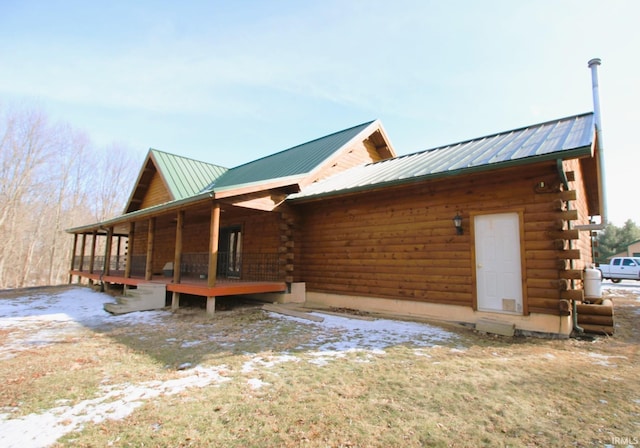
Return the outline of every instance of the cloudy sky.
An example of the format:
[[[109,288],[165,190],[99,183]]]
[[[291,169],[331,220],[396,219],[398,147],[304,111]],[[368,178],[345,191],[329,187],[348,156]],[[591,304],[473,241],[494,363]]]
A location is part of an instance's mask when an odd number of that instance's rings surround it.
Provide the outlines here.
[[[601,57],[600,80],[610,220],[619,226],[628,218],[640,224],[640,200],[633,184],[640,162],[640,146],[634,137],[640,122],[640,26],[640,2],[611,0],[503,1],[354,0],[114,1],[0,0],[0,104],[23,104],[43,108],[52,117],[86,131],[98,146],[122,142],[144,156],[150,147],[230,167],[372,119],[381,119],[399,155],[593,110],[588,59]]]

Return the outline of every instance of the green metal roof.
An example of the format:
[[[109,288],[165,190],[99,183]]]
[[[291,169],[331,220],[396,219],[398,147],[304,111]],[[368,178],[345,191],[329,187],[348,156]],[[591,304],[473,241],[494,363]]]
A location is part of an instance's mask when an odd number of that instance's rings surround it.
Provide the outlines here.
[[[220,166],[183,157],[161,151],[155,149],[151,149],[150,154],[155,162],[159,171],[163,177],[174,199],[179,200],[195,195],[204,189],[208,185],[224,174],[228,169]]]
[[[370,189],[424,179],[456,175],[467,173],[561,158],[579,157],[590,154],[594,133],[594,122],[593,113],[586,113],[500,133],[382,161],[358,166],[329,178],[310,185],[300,192],[289,196],[292,200],[312,199],[320,197]]]
[[[208,184],[204,190],[212,190],[217,191],[223,189],[236,188],[240,186],[283,178],[303,175],[311,172],[372,123],[371,121],[310,141],[231,169],[218,178]]]

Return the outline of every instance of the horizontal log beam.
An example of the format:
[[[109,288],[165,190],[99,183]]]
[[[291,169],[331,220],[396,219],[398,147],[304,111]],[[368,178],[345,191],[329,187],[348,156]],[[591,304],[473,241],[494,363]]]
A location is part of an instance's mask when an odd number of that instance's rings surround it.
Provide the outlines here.
[[[576,240],[580,238],[580,232],[574,228],[569,230],[564,230],[558,231],[556,230],[552,231],[548,231],[547,234],[550,239]]]
[[[605,326],[609,326],[613,327],[614,323],[614,319],[613,316],[593,315],[582,314],[578,314],[578,325],[587,324],[600,325]]]
[[[607,335],[613,335],[614,333],[614,327],[610,326],[604,326],[589,324],[583,324],[585,325],[581,325],[581,326],[585,332],[596,334]]]
[[[577,220],[579,215],[578,214],[578,210],[572,209],[573,210],[568,210],[560,213],[558,214],[560,219],[562,219],[566,221],[570,221]]]
[[[557,258],[564,259],[570,259],[577,260],[581,259],[581,251],[577,249],[572,249],[570,250],[566,250],[559,252],[559,257]]]
[[[584,291],[582,290],[569,290],[565,291],[561,291],[559,296],[563,299],[570,300],[582,301],[584,298]]]
[[[584,271],[575,269],[568,269],[570,270],[560,271],[559,274],[560,278],[578,280],[582,280],[584,276]]]
[[[594,315],[609,316],[613,316],[613,307],[608,305],[584,304],[577,304],[577,311],[578,315]]]
[[[559,193],[559,197],[563,200],[566,201],[570,201],[577,200],[577,194],[576,190],[567,190]]]

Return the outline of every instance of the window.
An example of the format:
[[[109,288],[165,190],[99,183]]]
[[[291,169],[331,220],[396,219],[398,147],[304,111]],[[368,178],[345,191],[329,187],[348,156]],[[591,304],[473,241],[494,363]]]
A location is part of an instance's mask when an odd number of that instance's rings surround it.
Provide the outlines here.
[[[240,278],[242,266],[242,234],[240,226],[233,226],[220,229],[218,264],[218,275],[230,278]]]

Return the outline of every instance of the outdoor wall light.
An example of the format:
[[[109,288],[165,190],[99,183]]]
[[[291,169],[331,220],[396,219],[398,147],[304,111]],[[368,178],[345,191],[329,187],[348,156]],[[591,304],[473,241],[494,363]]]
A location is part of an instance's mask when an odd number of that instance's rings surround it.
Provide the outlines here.
[[[453,219],[453,222],[456,229],[457,235],[462,235],[463,233],[462,222],[462,218],[459,213],[458,211]]]

